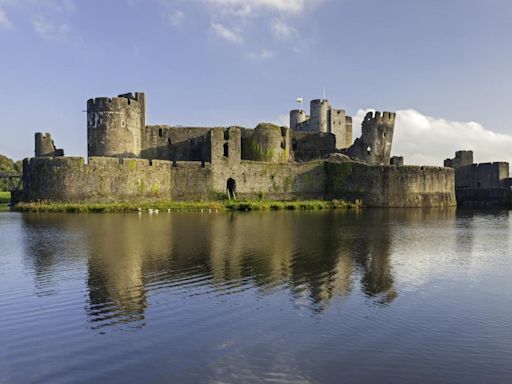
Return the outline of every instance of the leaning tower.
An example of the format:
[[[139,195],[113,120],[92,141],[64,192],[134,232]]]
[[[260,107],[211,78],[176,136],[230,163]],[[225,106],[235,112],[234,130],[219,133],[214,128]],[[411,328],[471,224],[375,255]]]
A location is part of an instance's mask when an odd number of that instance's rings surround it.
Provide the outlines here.
[[[391,112],[385,112],[381,113],[377,111],[367,113],[362,123],[362,134],[348,150],[348,155],[353,158],[371,165],[390,165],[390,160],[396,114]]]

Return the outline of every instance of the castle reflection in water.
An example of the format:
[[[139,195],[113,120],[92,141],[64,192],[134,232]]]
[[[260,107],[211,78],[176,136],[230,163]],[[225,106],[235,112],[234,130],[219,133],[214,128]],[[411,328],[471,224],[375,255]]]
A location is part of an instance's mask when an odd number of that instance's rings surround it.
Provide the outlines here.
[[[364,294],[373,304],[386,305],[397,297],[391,255],[395,241],[409,241],[395,232],[398,220],[403,225],[404,220],[412,225],[416,222],[455,222],[456,212],[452,209],[435,210],[357,210],[342,212],[282,212],[241,214],[211,213],[181,213],[150,215],[116,214],[94,215],[24,215],[25,265],[34,273],[36,294],[52,294],[61,279],[77,277],[61,275],[67,270],[79,275],[80,265],[86,278],[87,305],[85,310],[91,327],[96,329],[123,323],[135,327],[144,326],[152,292],[164,292],[183,296],[236,294],[250,288],[260,295],[270,295],[277,290],[288,292],[290,300],[297,305],[307,305],[315,314],[324,311],[331,301],[342,299],[351,293]],[[471,247],[464,239],[454,239],[462,247]]]

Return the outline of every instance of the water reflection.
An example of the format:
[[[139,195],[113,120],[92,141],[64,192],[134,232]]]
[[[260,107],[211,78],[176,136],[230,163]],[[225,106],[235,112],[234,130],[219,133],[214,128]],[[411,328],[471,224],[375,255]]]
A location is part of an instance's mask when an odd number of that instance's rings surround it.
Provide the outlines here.
[[[406,241],[397,230],[403,228],[404,221],[411,226],[429,221],[454,223],[455,210],[366,210],[344,212],[302,213],[285,212],[238,214],[184,214],[134,215],[130,214],[94,215],[24,215],[26,253],[31,261],[26,264],[35,271],[36,290],[54,285],[56,264],[76,263],[80,258],[86,265],[88,296],[86,311],[91,328],[98,329],[108,326],[124,324],[136,328],[144,326],[151,293],[166,290],[171,294],[184,296],[209,295],[233,295],[251,288],[261,295],[270,295],[277,291],[287,291],[296,305],[309,307],[313,313],[322,313],[334,299],[340,299],[357,290],[379,305],[389,304],[398,296],[391,257],[393,242]],[[466,248],[467,242],[460,240]]]

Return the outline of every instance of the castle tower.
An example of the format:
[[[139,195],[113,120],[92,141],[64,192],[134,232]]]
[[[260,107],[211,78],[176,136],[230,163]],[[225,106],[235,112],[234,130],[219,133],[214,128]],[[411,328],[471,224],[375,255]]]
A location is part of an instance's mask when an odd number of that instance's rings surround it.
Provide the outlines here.
[[[443,162],[445,167],[455,168],[455,169],[473,164],[473,151],[469,150],[464,150],[460,151],[455,152],[455,158],[451,159],[447,159]]]
[[[135,93],[135,95],[129,93],[113,98],[102,97],[88,100],[87,107],[88,156],[123,157],[139,157],[142,145],[143,132],[145,125],[145,115],[146,101],[144,93]]]
[[[64,156],[64,151],[61,149],[56,149],[56,148],[50,134],[48,133],[42,134],[44,133],[35,133],[35,157],[47,157]]]
[[[371,165],[389,165],[390,161],[391,151],[396,113],[386,112],[382,113],[378,112],[369,112],[365,117],[362,124],[362,134],[348,150],[348,155],[353,158]]]
[[[35,157],[53,156],[55,149],[53,141],[49,133],[44,134],[42,133],[35,133]]]
[[[329,132],[334,134],[336,137],[336,149],[344,149],[349,147],[352,143],[352,118],[349,116],[347,116],[345,110],[337,109],[330,109],[328,115],[329,116],[328,125]]]
[[[291,130],[287,127],[280,127],[276,125],[267,123],[261,123],[253,131],[251,136],[244,139],[242,145],[242,158],[246,160],[266,162],[277,163],[285,163],[290,161],[291,155],[290,146],[291,148]]]
[[[328,127],[328,116],[330,108],[329,101],[324,99],[318,99],[310,101],[310,112],[311,116],[310,121],[310,125],[311,131],[314,131],[326,133],[329,132]]]
[[[290,111],[290,128],[293,130],[297,130],[298,125],[306,121],[308,117],[307,116],[304,110],[294,110]]]

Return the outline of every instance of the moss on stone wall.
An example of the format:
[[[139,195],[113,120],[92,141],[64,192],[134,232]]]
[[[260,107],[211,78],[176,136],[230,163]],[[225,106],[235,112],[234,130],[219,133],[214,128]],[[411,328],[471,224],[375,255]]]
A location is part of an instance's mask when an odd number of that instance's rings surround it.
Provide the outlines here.
[[[129,169],[133,171],[137,169],[137,164],[135,160],[123,160],[128,163],[128,165]]]
[[[353,169],[353,163],[349,162],[342,163],[326,163],[326,166],[329,179],[330,182],[335,189],[342,189],[348,178],[352,175]]]

